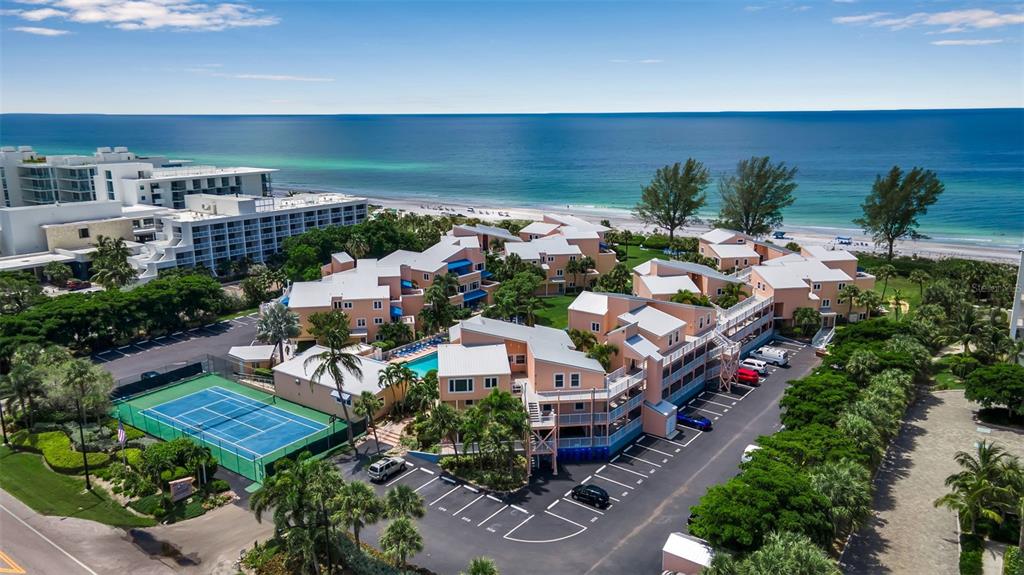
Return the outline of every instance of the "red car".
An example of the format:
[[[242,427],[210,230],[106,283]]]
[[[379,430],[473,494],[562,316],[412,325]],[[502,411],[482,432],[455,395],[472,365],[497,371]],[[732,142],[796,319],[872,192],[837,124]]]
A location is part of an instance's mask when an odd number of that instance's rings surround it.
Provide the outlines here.
[[[85,281],[73,278],[66,281],[66,288],[73,291],[83,289],[90,288],[92,284],[88,281]]]
[[[736,381],[742,384],[753,386],[760,386],[760,378],[758,372],[744,368],[739,368],[736,372]]]

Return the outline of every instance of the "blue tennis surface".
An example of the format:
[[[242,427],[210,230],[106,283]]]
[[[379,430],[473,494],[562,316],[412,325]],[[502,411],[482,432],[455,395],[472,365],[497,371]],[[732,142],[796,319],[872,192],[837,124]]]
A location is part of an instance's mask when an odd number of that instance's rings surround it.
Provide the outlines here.
[[[218,386],[213,386],[144,410],[140,413],[195,436],[197,428],[203,440],[231,450],[244,458],[254,460],[327,428],[325,424],[288,412],[269,404],[239,394]]]

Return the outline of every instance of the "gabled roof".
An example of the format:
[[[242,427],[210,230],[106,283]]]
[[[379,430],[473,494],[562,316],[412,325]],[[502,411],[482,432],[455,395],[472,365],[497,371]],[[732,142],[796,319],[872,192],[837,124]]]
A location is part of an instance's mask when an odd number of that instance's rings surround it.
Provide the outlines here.
[[[857,257],[848,251],[843,249],[828,249],[823,246],[805,246],[803,249],[812,257],[821,261],[857,261]]]
[[[347,395],[357,396],[363,391],[371,391],[375,396],[381,391],[378,385],[378,374],[389,364],[366,357],[357,356],[361,372],[361,378],[342,368],[342,372],[344,376],[343,387]],[[327,349],[323,346],[315,345],[302,353],[272,368],[275,373],[282,373],[290,377],[301,379],[303,385],[312,381],[312,375],[322,362],[317,358],[306,365],[307,358],[313,358]],[[337,386],[329,373],[325,373],[315,384],[333,389]]]
[[[644,330],[657,336],[662,337],[674,331],[685,328],[686,324],[684,320],[675,317],[647,305],[645,305],[620,315],[619,319],[627,323],[637,323],[640,329]]]
[[[343,252],[337,252],[331,255],[331,259],[339,263],[346,263],[354,261],[352,257],[347,252],[341,251]]]
[[[568,307],[568,311],[576,311],[600,315],[606,314],[608,310],[608,298],[604,294],[587,291],[582,291]]]
[[[564,237],[553,237],[536,239],[528,242],[505,244],[505,249],[506,255],[515,254],[524,260],[539,260],[542,255],[582,255],[582,252],[578,246],[569,244]]]
[[[307,282],[296,282],[291,285],[288,295],[288,308],[329,307],[333,298],[341,298],[347,300],[374,299],[390,299],[390,288],[386,285],[380,285],[380,279],[386,277],[400,277],[400,269],[394,266],[383,265],[383,260],[365,259],[358,261],[355,268],[330,275],[320,280]]]
[[[659,269],[668,268],[679,271],[681,273],[693,273],[714,279],[734,283],[743,283],[731,276],[722,273],[708,266],[691,262],[671,260],[664,260],[656,258],[640,264],[634,267],[632,270],[641,275],[650,275],[651,262],[657,262]]]
[[[642,357],[648,357],[659,361],[663,358],[657,345],[647,339],[641,335],[637,334],[630,337],[625,340],[626,345]]]
[[[710,231],[705,233],[700,236],[700,239],[712,244],[718,244],[729,240],[738,235],[743,235],[739,232],[722,228],[715,228]]]
[[[438,376],[447,377],[511,374],[505,344],[467,346],[460,344],[443,344],[438,347]]]
[[[681,290],[699,294],[700,290],[688,275],[668,276],[657,276],[650,275],[646,276],[639,276],[638,280],[646,286],[649,292],[653,295],[671,295],[676,293]]]
[[[417,271],[436,272],[442,268],[448,261],[456,257],[461,250],[469,248],[480,248],[478,236],[442,236],[440,241],[422,252],[415,252],[403,250],[398,250],[381,259],[382,264],[396,266],[405,265]]]
[[[458,225],[454,228],[480,235],[485,235],[505,241],[514,242],[520,242],[523,240],[506,229],[494,226],[489,226],[481,224],[477,224],[472,226],[468,225]]]
[[[234,346],[229,349],[228,354],[230,356],[245,361],[268,361],[273,357],[276,347],[273,345],[254,345],[250,346]]]
[[[788,255],[781,258],[770,260],[764,265],[754,266],[753,269],[772,287],[777,289],[788,288],[810,287],[808,282],[838,281],[853,281],[846,273],[838,269],[829,268],[817,259],[809,259],[794,255]]]
[[[528,326],[477,316],[464,320],[449,330],[450,338],[461,337],[461,332],[470,331],[486,334],[505,339],[527,343],[534,358],[538,360],[567,365],[589,370],[605,372],[600,363],[575,350],[571,339],[566,331],[540,326]]]
[[[708,249],[714,252],[719,258],[748,258],[757,260],[759,256],[748,244],[733,244],[721,243],[719,244],[709,244]]]
[[[559,227],[559,224],[544,222],[532,222],[520,230],[520,233],[522,233],[545,236]]]
[[[610,229],[602,225],[593,223],[573,215],[561,214],[544,214],[545,220],[551,220],[563,226],[570,226],[582,229],[587,229],[599,232],[604,232]]]
[[[597,231],[592,229],[584,229],[573,226],[565,226],[558,229],[557,235],[564,237],[568,240],[575,239],[599,239],[600,237]]]

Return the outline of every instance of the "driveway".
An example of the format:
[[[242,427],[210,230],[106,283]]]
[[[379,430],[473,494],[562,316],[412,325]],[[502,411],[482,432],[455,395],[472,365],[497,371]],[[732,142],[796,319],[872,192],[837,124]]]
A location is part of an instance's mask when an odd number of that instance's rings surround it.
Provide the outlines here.
[[[715,430],[705,433],[684,427],[672,440],[643,435],[610,461],[562,464],[557,475],[539,473],[525,491],[507,499],[479,491],[443,475],[436,465],[417,459],[409,459],[410,468],[376,487],[380,494],[396,484],[408,485],[424,497],[428,510],[419,527],[425,541],[425,550],[411,561],[440,573],[459,573],[473,557],[483,555],[493,558],[503,573],[585,574],[658,573],[661,568],[660,548],[671,531],[685,530],[689,510],[710,486],[724,481],[736,474],[744,447],[761,435],[775,432],[780,425],[778,403],[788,380],[804,376],[819,362],[810,349],[794,346],[791,368],[774,370],[757,389],[737,385],[732,393],[704,392],[682,410],[713,419]],[[605,488],[613,499],[608,509],[595,509],[572,500],[567,492],[578,483],[595,483]],[[346,477],[366,480],[364,465],[350,461],[341,464]],[[386,522],[367,528],[364,539],[375,543]]]
[[[960,470],[953,458],[957,451],[974,452],[976,443],[985,440],[996,442],[1012,453],[1024,458],[1024,433],[990,428],[973,420],[973,413],[977,406],[963,398],[963,390],[929,391],[925,392],[909,410],[899,435],[891,448],[875,481],[874,516],[869,523],[851,538],[842,559],[843,571],[850,575],[925,573],[937,575],[956,575],[958,571],[958,538],[955,515],[946,509],[933,507],[933,501],[946,493],[945,478]]]

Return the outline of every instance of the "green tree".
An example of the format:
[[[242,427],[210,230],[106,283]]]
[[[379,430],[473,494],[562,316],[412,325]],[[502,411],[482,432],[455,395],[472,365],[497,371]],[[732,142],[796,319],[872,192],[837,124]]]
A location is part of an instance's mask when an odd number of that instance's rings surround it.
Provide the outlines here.
[[[404,375],[402,367],[402,363],[396,362],[390,362],[383,369],[378,372],[378,379],[377,383],[379,388],[383,390],[391,390],[394,405],[398,403],[397,390]]]
[[[632,292],[632,272],[624,263],[618,263],[607,273],[601,276],[597,283],[597,290],[606,292],[628,294]]]
[[[838,537],[859,526],[871,515],[871,491],[870,474],[864,466],[849,460],[839,460],[824,463],[810,470],[809,479],[812,487],[830,501],[828,509],[833,525],[833,537]]]
[[[407,407],[417,414],[427,412],[435,403],[439,398],[439,391],[436,370],[430,370],[424,376],[412,382],[408,393],[405,399],[405,403]]]
[[[1000,507],[1012,491],[1006,486],[1005,465],[1012,456],[1001,447],[984,440],[977,444],[976,454],[958,450],[954,458],[962,470],[946,478],[945,484],[952,491],[934,501],[935,507],[945,507],[958,513],[962,520],[966,520],[969,533],[977,533],[977,522],[982,519],[1000,523],[1004,520],[999,512]]]
[[[421,519],[425,514],[425,510],[424,499],[411,487],[407,485],[399,484],[387,491],[384,502],[385,514],[389,519],[395,519],[400,517],[404,517],[412,519]]]
[[[864,290],[857,298],[857,304],[865,308],[865,319],[870,319],[872,311],[876,310],[882,303],[881,295],[879,293],[872,290]]]
[[[285,357],[283,345],[284,341],[299,337],[301,329],[298,315],[279,302],[273,302],[263,307],[256,325],[256,337],[259,341],[274,345],[277,349],[279,361],[284,361]]]
[[[485,557],[476,557],[471,560],[466,570],[459,575],[500,575],[499,571],[492,559]]]
[[[360,536],[361,530],[366,526],[374,524],[382,518],[384,511],[384,505],[372,487],[363,481],[349,481],[342,486],[333,501],[334,512],[331,518],[334,523],[352,531],[357,547],[361,549]]]
[[[44,275],[48,278],[51,283],[58,286],[64,286],[66,283],[73,275],[71,268],[66,264],[61,262],[53,261],[44,266],[43,271]]]
[[[452,445],[455,456],[458,457],[458,450],[457,446],[458,434],[462,424],[462,414],[449,404],[445,403],[439,403],[431,410],[428,421],[430,426],[438,436],[448,439]]]
[[[764,545],[745,557],[737,558],[726,553],[715,553],[710,566],[702,571],[702,575],[776,575],[784,573],[788,575],[840,575],[841,571],[824,550],[817,546],[806,536],[789,532],[773,532],[766,537]]]
[[[894,291],[892,295],[891,301],[895,315],[895,320],[898,321],[900,320],[902,309],[902,305],[906,302],[903,297],[902,290],[898,288],[894,288]]]
[[[793,310],[793,321],[798,330],[802,333],[806,335],[812,334],[820,328],[821,324],[821,315],[817,310],[807,307],[799,307]]]
[[[14,398],[18,401],[21,412],[25,417],[27,426],[31,428],[34,422],[34,414],[37,403],[46,396],[45,384],[50,374],[70,358],[70,354],[64,349],[57,346],[47,346],[31,343],[19,347],[12,356],[10,370],[6,375],[0,377],[0,395]]]
[[[0,311],[4,314],[17,314],[40,302],[49,300],[43,293],[42,288],[32,274],[21,272],[0,272]]]
[[[680,289],[677,293],[672,295],[670,299],[673,303],[679,303],[689,305],[705,307],[711,307],[711,302],[707,295]]]
[[[846,373],[855,381],[862,385],[866,385],[869,379],[881,369],[881,363],[878,356],[870,349],[866,347],[862,347],[856,349],[848,358],[844,367]]]
[[[783,219],[782,210],[794,203],[793,193],[797,187],[795,180],[797,167],[788,168],[783,161],[773,165],[769,157],[765,156],[739,161],[734,175],[723,176],[719,182],[719,190],[721,197],[721,206],[717,225],[742,232],[756,237],[764,235],[781,226]]]
[[[852,314],[852,309],[857,299],[860,297],[861,291],[859,287],[851,283],[844,285],[842,289],[840,289],[838,293],[839,301],[836,303],[847,302],[848,304],[848,309],[847,320]]]
[[[599,343],[592,346],[586,353],[587,357],[597,360],[607,372],[611,370],[611,361],[612,357],[618,354],[618,347],[610,343]]]
[[[782,422],[788,430],[815,423],[827,426],[834,426],[839,418],[839,411],[857,396],[858,388],[855,383],[838,374],[825,372],[814,374],[790,382],[779,404],[783,410]]]
[[[354,436],[347,403],[345,398],[347,394],[344,389],[345,371],[358,379],[362,378],[361,360],[358,356],[347,351],[350,337],[348,316],[344,312],[333,310],[329,312],[318,312],[311,314],[309,318],[310,326],[309,331],[320,345],[325,347],[324,351],[311,355],[304,360],[304,369],[308,369],[311,364],[315,366],[310,377],[311,386],[321,383],[328,377],[332,380],[342,407],[345,420],[349,444],[354,447]]]
[[[354,259],[358,260],[364,257],[370,250],[369,244],[363,236],[359,234],[353,234],[345,244],[345,249]]]
[[[391,521],[380,536],[380,546],[385,555],[393,560],[396,566],[405,568],[408,558],[423,550],[423,540],[415,525],[410,519],[402,517]]]
[[[452,323],[455,317],[455,310],[449,298],[457,293],[458,285],[457,275],[450,273],[436,275],[432,284],[424,292],[424,307],[420,313],[420,319],[425,331],[433,333],[448,328]]]
[[[383,408],[384,404],[383,399],[379,398],[371,391],[363,390],[354,402],[354,410],[357,416],[365,418],[368,427],[371,429],[377,449],[377,453],[380,454],[381,448],[377,433],[377,426],[375,420],[375,414]]]
[[[391,342],[396,346],[406,345],[414,340],[414,334],[408,324],[400,321],[393,321],[384,324],[379,328],[378,333],[383,340]]]
[[[871,273],[878,279],[883,281],[883,289],[881,293],[881,296],[884,301],[888,283],[890,279],[897,276],[897,271],[895,267],[890,264],[883,264],[871,269]]]
[[[976,369],[967,376],[965,384],[965,397],[969,400],[977,402],[987,408],[995,406],[1006,406],[1011,414],[1024,415],[1024,366],[1017,364],[1001,363]]]
[[[575,348],[580,351],[587,351],[597,344],[597,338],[593,332],[574,328],[568,331],[568,334]]]
[[[722,293],[717,300],[717,305],[727,310],[749,295],[745,290],[745,284],[738,282],[736,283],[726,283],[722,289]]]
[[[684,226],[706,202],[706,195],[704,191],[710,181],[710,172],[702,163],[690,157],[682,166],[679,162],[658,169],[650,183],[642,189],[641,198],[634,208],[634,215],[644,223],[667,228],[669,235],[669,246],[673,244],[675,231]]]
[[[929,206],[936,202],[945,188],[933,171],[916,167],[906,174],[896,165],[884,176],[878,175],[870,192],[862,204],[863,216],[852,221],[871,234],[876,245],[887,247],[887,259],[892,260],[894,253],[893,246],[896,241],[906,237],[917,239],[927,237],[918,232],[918,218],[925,215]]]
[[[970,345],[976,341],[984,325],[983,320],[977,316],[977,312],[974,306],[966,302],[960,302],[952,312],[949,318],[950,337],[962,345],[964,354],[970,354]]]
[[[118,289],[134,281],[136,277],[136,271],[128,260],[131,253],[123,238],[114,238],[101,235],[97,237],[96,250],[93,255],[92,264],[92,279],[106,289]]]
[[[86,489],[91,490],[91,486],[85,442],[84,429],[87,410],[104,411],[109,405],[109,396],[114,387],[112,374],[84,359],[73,359],[63,364],[60,369],[60,374],[55,382],[59,400],[70,401],[75,408],[77,415],[85,479]]]
[[[919,269],[913,269],[908,276],[909,281],[918,285],[919,287],[919,294],[923,299],[924,293],[924,287],[926,283],[930,282],[932,278],[926,271]]]

